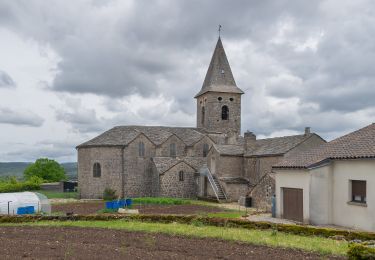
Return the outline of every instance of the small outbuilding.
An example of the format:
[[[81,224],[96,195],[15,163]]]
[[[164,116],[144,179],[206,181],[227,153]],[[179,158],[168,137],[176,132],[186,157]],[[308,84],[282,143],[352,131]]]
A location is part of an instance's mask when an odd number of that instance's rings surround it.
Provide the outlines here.
[[[38,213],[51,213],[51,206],[49,201],[46,196],[40,193],[34,192],[19,192],[17,193],[0,193],[0,215],[15,215],[25,211],[19,210],[22,209],[29,208],[33,207],[33,212]]]
[[[334,225],[370,231],[375,231],[375,184],[375,124],[370,125],[315,148],[286,158],[278,164],[273,167],[276,183],[276,213],[277,217],[318,225]]]

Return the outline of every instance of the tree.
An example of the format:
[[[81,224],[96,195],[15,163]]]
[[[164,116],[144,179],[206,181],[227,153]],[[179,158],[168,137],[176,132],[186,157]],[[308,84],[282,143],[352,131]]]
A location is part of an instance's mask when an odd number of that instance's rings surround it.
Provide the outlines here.
[[[46,158],[41,158],[36,160],[33,164],[29,165],[24,171],[24,177],[28,180],[33,178],[31,177],[38,177],[44,180],[42,181],[44,182],[57,182],[62,180],[66,180],[65,170],[64,169],[59,163],[54,160],[53,160]]]

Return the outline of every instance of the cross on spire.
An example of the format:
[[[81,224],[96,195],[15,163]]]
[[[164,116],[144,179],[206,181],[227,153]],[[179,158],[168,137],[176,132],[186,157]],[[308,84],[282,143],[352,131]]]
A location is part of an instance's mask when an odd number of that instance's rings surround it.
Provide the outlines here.
[[[221,29],[223,27],[219,24],[218,30],[219,38],[221,35]]]

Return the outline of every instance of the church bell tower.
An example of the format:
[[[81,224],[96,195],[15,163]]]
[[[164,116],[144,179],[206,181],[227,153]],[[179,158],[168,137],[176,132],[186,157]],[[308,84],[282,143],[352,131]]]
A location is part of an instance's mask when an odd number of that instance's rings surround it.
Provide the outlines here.
[[[241,131],[241,97],[244,92],[237,87],[228,61],[222,43],[221,38],[219,37],[202,87],[198,94],[194,95],[197,101],[197,128],[204,128],[210,131],[220,132],[232,135],[240,135]]]

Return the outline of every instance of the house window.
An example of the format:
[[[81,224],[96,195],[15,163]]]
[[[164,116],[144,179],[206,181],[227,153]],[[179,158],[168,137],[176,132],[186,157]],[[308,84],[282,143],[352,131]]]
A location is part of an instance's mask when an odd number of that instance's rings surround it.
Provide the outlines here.
[[[229,108],[227,106],[223,106],[222,109],[222,114],[221,116],[222,120],[228,120],[229,118]]]
[[[203,157],[207,157],[208,152],[209,148],[209,145],[207,144],[203,144]]]
[[[352,180],[351,183],[352,190],[351,193],[352,194],[351,198],[353,202],[366,203],[366,181],[356,180]]]
[[[179,171],[179,181],[184,181],[184,172],[183,171]]]
[[[139,142],[138,147],[139,156],[142,157],[146,156],[145,155],[145,147],[143,142]]]
[[[101,165],[98,163],[94,163],[93,168],[93,177],[100,178],[101,176]]]
[[[170,146],[170,157],[176,157],[176,144],[175,143],[171,143]]]

